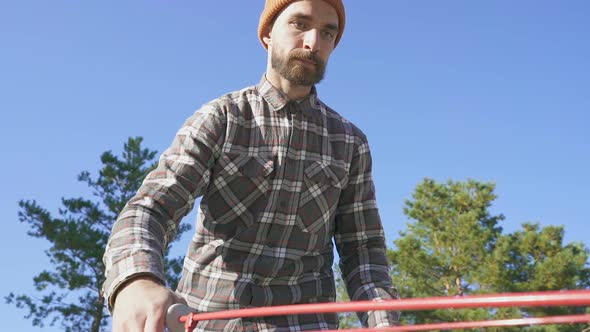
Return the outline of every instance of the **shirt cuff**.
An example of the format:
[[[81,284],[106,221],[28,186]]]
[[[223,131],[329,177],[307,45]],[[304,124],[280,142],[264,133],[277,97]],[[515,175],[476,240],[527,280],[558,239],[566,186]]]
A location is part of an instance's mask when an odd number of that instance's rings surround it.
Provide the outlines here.
[[[137,279],[142,278],[147,278],[152,280],[165,286],[165,278],[160,271],[127,271],[126,273],[118,276],[109,283],[105,282],[105,286],[103,288],[104,295],[107,302],[109,312],[112,313],[118,292],[131,282]]]
[[[372,328],[388,327],[392,326],[396,326],[400,325],[400,312],[396,311],[370,311],[361,314],[360,318],[363,325]],[[372,290],[374,297],[370,300],[375,301],[392,300],[398,298],[397,293],[393,288],[387,290],[383,288],[377,287]]]

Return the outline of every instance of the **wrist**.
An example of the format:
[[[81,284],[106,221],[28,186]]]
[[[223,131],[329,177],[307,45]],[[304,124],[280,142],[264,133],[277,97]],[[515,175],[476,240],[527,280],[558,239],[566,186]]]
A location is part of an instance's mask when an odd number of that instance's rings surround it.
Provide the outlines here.
[[[130,276],[119,284],[114,290],[108,301],[108,305],[111,311],[115,309],[114,308],[116,303],[117,296],[128,286],[133,283],[137,281],[146,281],[155,283],[159,285],[164,286],[165,285],[163,281],[154,275],[150,273],[141,273],[135,274]]]

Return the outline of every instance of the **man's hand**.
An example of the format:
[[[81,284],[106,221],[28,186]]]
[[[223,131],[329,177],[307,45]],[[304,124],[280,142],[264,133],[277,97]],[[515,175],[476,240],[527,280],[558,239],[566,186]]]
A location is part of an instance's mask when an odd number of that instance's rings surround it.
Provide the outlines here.
[[[113,310],[113,332],[165,332],[165,327],[166,313],[169,306],[175,303],[186,303],[183,299],[178,296],[171,290],[149,278],[143,277],[139,277],[126,285],[117,293]]]

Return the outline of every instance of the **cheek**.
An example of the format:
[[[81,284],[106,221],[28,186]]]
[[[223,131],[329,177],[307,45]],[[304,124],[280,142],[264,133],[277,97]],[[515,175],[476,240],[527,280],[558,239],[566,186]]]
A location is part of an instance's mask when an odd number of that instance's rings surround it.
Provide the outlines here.
[[[320,54],[319,54],[322,60],[326,63],[327,63],[331,54],[332,50],[333,49],[323,50],[324,49],[320,50]]]
[[[334,43],[331,41],[323,41],[321,45],[320,52],[320,54],[324,60],[328,60],[328,59],[333,51],[334,49]]]
[[[303,46],[304,35],[299,32],[295,31],[290,31],[292,32],[286,32],[279,37],[281,38],[280,42],[283,46],[285,48],[290,50],[291,49],[299,48]]]

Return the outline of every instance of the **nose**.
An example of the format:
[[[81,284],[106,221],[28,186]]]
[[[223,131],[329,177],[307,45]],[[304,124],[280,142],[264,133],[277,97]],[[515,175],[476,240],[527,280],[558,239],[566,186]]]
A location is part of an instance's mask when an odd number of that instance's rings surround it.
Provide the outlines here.
[[[311,52],[315,52],[319,50],[320,48],[319,37],[320,39],[319,32],[317,29],[311,29],[307,31],[306,32],[304,38],[304,48],[311,51]]]

